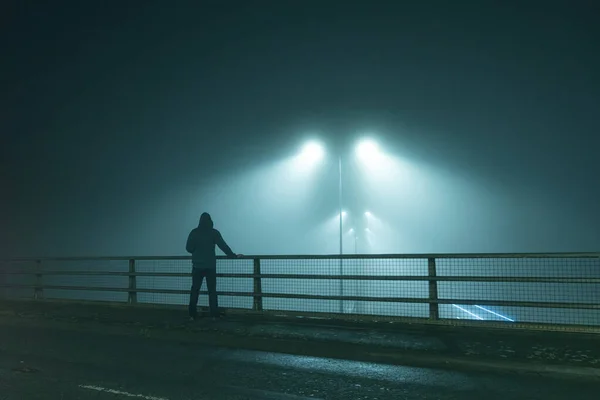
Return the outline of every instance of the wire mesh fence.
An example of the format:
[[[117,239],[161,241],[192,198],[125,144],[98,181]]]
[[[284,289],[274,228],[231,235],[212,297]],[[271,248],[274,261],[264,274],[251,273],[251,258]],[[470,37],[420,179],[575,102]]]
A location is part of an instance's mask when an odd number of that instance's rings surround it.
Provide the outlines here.
[[[318,313],[336,315],[370,316],[380,318],[415,318],[458,323],[475,322],[506,324],[545,324],[560,326],[600,327],[600,258],[595,254],[579,255],[485,255],[460,256],[451,255],[419,256],[287,256],[246,257],[239,259],[219,259],[217,265],[217,287],[220,307],[272,312]],[[192,264],[186,257],[162,258],[114,259],[62,259],[5,261],[0,264],[0,295],[7,298],[32,297],[54,299],[87,300],[172,305],[188,304]],[[207,306],[207,295],[200,298],[199,306]],[[206,295],[206,282],[200,292]]]
[[[142,303],[177,305],[188,304],[191,281],[191,274],[192,266],[189,260],[144,260],[136,262],[136,273],[149,274],[154,274],[137,276],[137,290],[138,288],[137,302]],[[217,287],[220,292],[245,294],[249,295],[244,297],[240,296],[223,295],[219,296],[219,306],[227,308],[233,308],[248,309],[252,308],[252,301],[253,281],[252,277],[240,278],[231,276],[235,274],[253,274],[253,259],[226,260],[220,259],[217,264],[217,271],[219,275],[217,279]],[[208,300],[206,296],[201,296],[198,305],[203,306],[208,306]],[[206,295],[206,282],[204,282],[201,293]],[[178,274],[178,276],[169,276],[163,274]],[[172,291],[162,293],[159,291]]]
[[[11,298],[29,298],[43,295],[47,299],[54,299],[123,302],[127,302],[128,276],[124,275],[119,276],[115,274],[126,274],[128,269],[128,262],[124,260],[106,260],[102,259],[70,260],[45,260],[41,261],[31,260],[3,263],[0,272],[0,283],[4,288],[3,296]]]
[[[34,296],[33,286],[36,282],[36,276],[34,273],[39,265],[35,260],[28,260],[26,261],[5,261],[0,266],[0,293],[3,298],[30,298]],[[22,271],[22,274],[11,274],[12,271]]]
[[[455,299],[457,304],[445,304],[440,306],[440,317],[451,319],[489,320],[511,322],[582,325],[600,325],[600,307],[592,308],[578,308],[600,305],[600,258],[557,257],[553,258],[502,258],[480,259],[437,259],[437,276],[470,279],[466,281],[448,281],[438,283],[438,295],[440,299]],[[523,307],[507,304],[511,302],[529,302],[531,306]],[[461,304],[461,300],[479,301],[492,304]],[[561,307],[548,307],[552,303],[561,305]],[[570,304],[574,307],[563,307]]]
[[[410,298],[427,300],[428,294],[428,284],[427,280],[417,281],[405,281],[390,279],[401,276],[427,277],[427,259],[347,259],[283,259],[261,260],[261,273],[270,276],[279,274],[288,275],[310,275],[304,278],[262,278],[262,292],[267,296],[263,301],[263,305],[266,310],[285,310],[294,311],[414,317],[428,317],[428,304],[406,303],[407,302],[365,301],[360,298]],[[346,300],[334,300],[303,298],[271,298],[267,295],[282,293],[290,295],[325,296],[351,298]]]

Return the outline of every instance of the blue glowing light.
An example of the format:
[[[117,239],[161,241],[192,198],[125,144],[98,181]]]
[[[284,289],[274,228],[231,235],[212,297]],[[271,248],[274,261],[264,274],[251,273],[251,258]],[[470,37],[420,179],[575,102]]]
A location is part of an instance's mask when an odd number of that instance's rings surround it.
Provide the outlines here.
[[[481,306],[475,305],[475,307],[497,316],[503,319],[511,322],[515,322],[516,321],[512,319],[502,315],[493,311],[488,309]]]
[[[455,307],[472,316],[479,320],[483,320],[485,319],[481,317],[476,314],[473,313],[457,305],[453,304],[451,304]]]

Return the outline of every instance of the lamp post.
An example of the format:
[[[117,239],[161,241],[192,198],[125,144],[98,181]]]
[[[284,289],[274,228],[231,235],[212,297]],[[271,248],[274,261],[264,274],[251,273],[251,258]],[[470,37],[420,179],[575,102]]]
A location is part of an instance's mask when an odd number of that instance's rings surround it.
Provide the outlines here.
[[[342,200],[343,196],[343,192],[342,169],[342,159],[341,154],[338,158],[338,173],[339,181],[338,190],[339,212],[339,252],[341,256],[343,253],[343,204]]]
[[[339,273],[340,277],[339,296],[342,297],[344,292],[343,277],[343,219],[344,215],[343,206],[343,179],[342,158],[341,154],[338,154],[338,196],[339,218]],[[364,161],[368,161],[379,154],[379,149],[376,143],[371,140],[362,140],[355,148],[357,157]],[[313,162],[321,159],[325,153],[323,148],[319,143],[311,142],[304,146],[303,154],[308,162]],[[343,313],[343,300],[340,299],[340,313]],[[357,252],[357,238],[355,234],[355,252]]]
[[[338,165],[339,185],[338,189],[339,213],[339,254],[340,252],[339,267],[340,282],[339,289],[339,296],[342,297],[343,295],[343,261],[342,257],[343,253],[343,204],[342,200],[343,196],[342,166],[342,159],[341,155],[338,155]],[[340,314],[343,314],[343,300],[340,299]]]

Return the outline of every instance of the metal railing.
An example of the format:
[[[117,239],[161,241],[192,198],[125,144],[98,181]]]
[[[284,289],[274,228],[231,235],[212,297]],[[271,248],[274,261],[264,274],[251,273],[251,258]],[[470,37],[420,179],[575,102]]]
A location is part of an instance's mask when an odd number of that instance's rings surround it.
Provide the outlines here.
[[[219,257],[217,274],[220,302],[230,309],[298,315],[316,315],[342,318],[406,320],[435,323],[476,324],[509,327],[600,331],[600,253],[555,253],[551,254],[457,254],[290,256],[251,256],[235,259]],[[186,304],[190,285],[191,265],[189,257],[117,257],[16,259],[0,261],[0,294],[7,298],[25,297],[82,300],[99,300],[137,304]]]

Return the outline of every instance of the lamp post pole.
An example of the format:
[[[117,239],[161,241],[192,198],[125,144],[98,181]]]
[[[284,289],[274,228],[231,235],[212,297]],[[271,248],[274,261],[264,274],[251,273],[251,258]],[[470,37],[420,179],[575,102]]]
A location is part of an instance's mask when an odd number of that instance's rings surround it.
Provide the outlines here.
[[[339,251],[340,255],[339,264],[339,272],[340,278],[339,293],[340,297],[343,296],[343,281],[342,277],[343,273],[343,261],[342,257],[343,253],[343,210],[342,197],[343,193],[342,174],[342,158],[340,154],[338,158],[339,190],[339,242]],[[343,314],[343,300],[340,299],[340,313]]]

